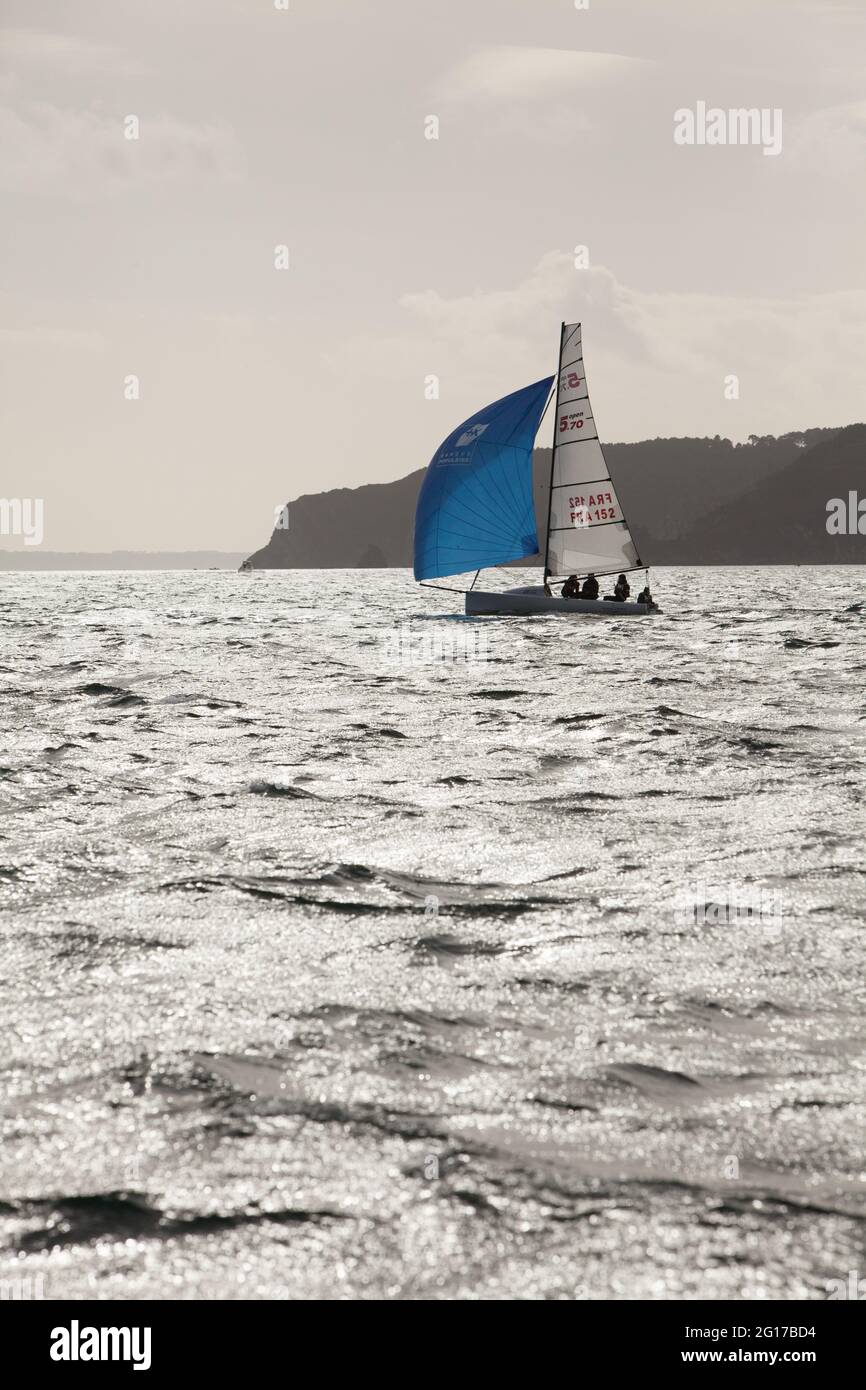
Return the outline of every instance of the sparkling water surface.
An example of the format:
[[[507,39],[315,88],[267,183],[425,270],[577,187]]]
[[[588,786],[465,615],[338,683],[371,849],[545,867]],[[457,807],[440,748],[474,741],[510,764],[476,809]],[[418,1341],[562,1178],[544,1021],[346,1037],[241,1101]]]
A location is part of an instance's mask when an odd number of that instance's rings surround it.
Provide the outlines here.
[[[463,618],[460,595],[415,588],[407,571],[3,574],[0,590],[0,1007],[0,1280],[41,1277],[46,1298],[826,1298],[829,1281],[862,1267],[866,1209],[864,1045],[866,570],[844,569],[658,570],[652,587],[665,612],[649,619]]]

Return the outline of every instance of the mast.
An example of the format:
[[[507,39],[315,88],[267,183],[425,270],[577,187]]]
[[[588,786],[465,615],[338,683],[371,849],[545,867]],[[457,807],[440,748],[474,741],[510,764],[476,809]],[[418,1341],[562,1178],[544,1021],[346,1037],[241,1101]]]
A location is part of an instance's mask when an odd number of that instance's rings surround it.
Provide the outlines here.
[[[556,442],[562,375],[562,352],[566,328],[565,320],[561,322],[560,344],[557,365],[556,404],[554,414],[554,434],[552,440],[547,519],[545,539],[544,572],[543,581],[546,585],[548,578],[548,564],[550,544],[550,526],[552,505]]]

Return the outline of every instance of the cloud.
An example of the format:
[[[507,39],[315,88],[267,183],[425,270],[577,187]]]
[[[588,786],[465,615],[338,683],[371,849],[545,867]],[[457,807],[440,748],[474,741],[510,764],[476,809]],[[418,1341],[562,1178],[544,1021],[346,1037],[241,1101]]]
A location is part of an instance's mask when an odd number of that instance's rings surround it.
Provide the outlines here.
[[[585,89],[621,79],[650,64],[644,60],[603,52],[588,52],[551,48],[537,48],[501,45],[482,49],[458,64],[446,74],[439,85],[439,94],[445,101],[466,102],[548,99],[554,91],[568,88],[579,94]]]
[[[16,107],[0,106],[0,144],[6,152],[0,166],[0,186],[6,190],[85,199],[113,194],[140,185],[234,180],[240,176],[242,157],[239,142],[231,129],[223,125],[190,125],[165,116],[150,116],[139,111],[140,139],[128,141],[123,133],[126,113],[108,114],[103,109],[65,110],[46,102],[28,102]]]
[[[432,289],[404,295],[400,301],[409,318],[404,333],[350,343],[349,350],[359,376],[398,376],[402,388],[415,390],[426,374],[437,373],[454,402],[455,421],[482,403],[554,370],[559,321],[583,320],[592,393],[609,440],[672,435],[719,433],[744,440],[750,432],[778,432],[820,424],[842,424],[862,418],[862,363],[866,358],[866,291],[853,291],[780,298],[750,296],[739,298],[708,293],[656,293],[624,284],[605,266],[576,270],[572,256],[555,251],[545,255],[516,288],[448,297]],[[729,373],[740,377],[740,400],[725,400],[724,385]]]
[[[60,64],[66,73],[81,72],[96,68],[126,75],[140,69],[128,61],[122,51],[110,44],[83,39],[76,35],[24,29],[7,29],[3,33],[3,63],[10,67],[43,67],[55,69]]]

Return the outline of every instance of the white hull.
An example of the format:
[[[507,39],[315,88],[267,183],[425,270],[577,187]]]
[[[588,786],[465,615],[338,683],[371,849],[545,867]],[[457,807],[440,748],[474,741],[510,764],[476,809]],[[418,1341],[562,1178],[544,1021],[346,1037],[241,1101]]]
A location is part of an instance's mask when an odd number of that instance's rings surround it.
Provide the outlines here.
[[[479,615],[484,614],[518,616],[537,614],[594,615],[612,618],[627,616],[645,616],[661,612],[655,605],[650,606],[634,602],[620,602],[603,600],[565,599],[558,596],[547,596],[540,586],[495,592],[473,590],[466,593],[465,611],[467,615]]]

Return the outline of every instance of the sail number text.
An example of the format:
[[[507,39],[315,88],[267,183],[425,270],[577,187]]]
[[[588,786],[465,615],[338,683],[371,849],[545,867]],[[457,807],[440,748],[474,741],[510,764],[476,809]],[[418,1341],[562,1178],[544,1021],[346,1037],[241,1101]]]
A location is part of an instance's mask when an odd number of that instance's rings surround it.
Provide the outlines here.
[[[578,526],[588,526],[594,521],[604,521],[617,519],[617,509],[610,492],[588,495],[577,495],[569,497],[568,502],[571,524]]]

